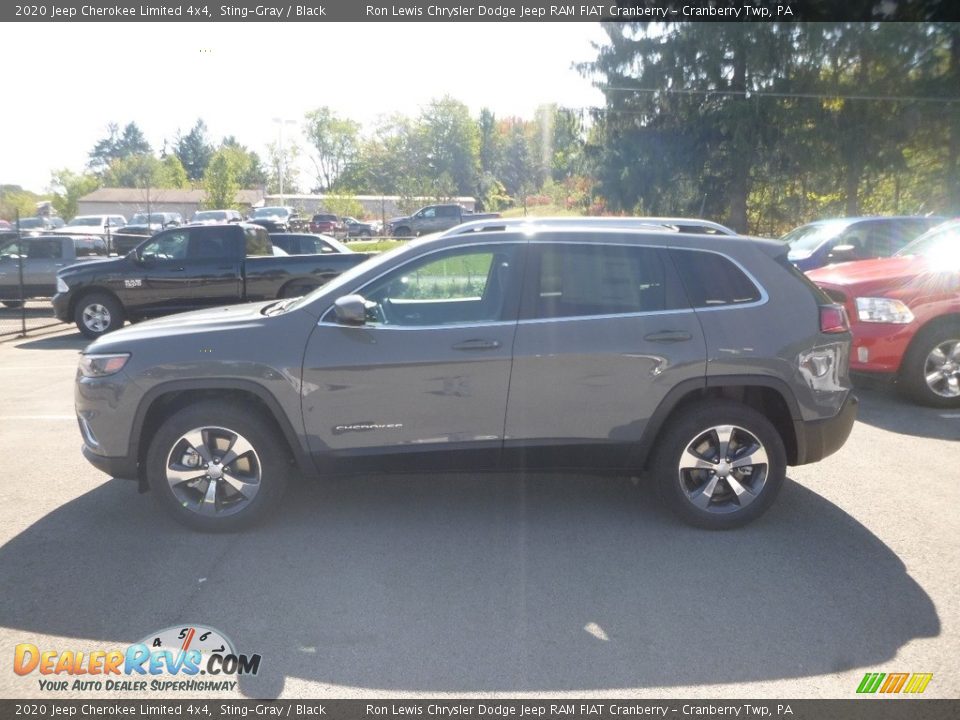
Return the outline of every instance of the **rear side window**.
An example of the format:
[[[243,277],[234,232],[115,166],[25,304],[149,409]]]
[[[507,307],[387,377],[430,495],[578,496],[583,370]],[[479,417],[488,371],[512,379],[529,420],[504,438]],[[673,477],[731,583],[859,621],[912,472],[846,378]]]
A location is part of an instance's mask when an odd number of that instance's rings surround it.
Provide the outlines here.
[[[245,235],[246,253],[249,256],[266,255],[272,255],[272,248],[268,232],[263,228],[258,226],[244,228]]]
[[[694,250],[670,250],[671,254],[675,262],[692,307],[712,307],[755,302],[761,300],[761,293],[755,284],[729,259],[717,253]]]
[[[525,318],[552,318],[641,313],[677,309],[686,306],[676,282],[670,282],[669,261],[662,249],[614,245],[558,243],[539,247],[539,264],[535,271],[535,288],[528,298],[529,310],[524,312]]]
[[[99,238],[89,239],[84,238],[75,240],[75,251],[76,257],[99,256],[104,256],[107,254],[106,249],[106,245],[103,239]]]

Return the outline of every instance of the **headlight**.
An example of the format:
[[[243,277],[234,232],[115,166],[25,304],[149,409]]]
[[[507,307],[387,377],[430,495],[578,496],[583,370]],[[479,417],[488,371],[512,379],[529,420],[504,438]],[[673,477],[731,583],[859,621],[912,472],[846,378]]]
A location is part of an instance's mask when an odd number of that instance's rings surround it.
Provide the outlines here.
[[[859,320],[863,322],[870,322],[904,324],[914,321],[914,315],[906,305],[899,300],[884,298],[857,298],[856,303]]]
[[[57,276],[56,283],[56,291],[59,293],[65,293],[69,291],[69,287],[65,281],[61,278]]]
[[[123,369],[130,357],[130,353],[121,353],[117,354],[88,354],[82,355],[79,364],[79,368],[82,375],[89,378],[109,376],[118,372]]]

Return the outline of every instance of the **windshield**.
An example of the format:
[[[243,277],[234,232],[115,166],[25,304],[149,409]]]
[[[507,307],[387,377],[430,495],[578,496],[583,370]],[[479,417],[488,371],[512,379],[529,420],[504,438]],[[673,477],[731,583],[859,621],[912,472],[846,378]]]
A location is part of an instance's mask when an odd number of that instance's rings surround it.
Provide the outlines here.
[[[795,229],[783,236],[781,240],[789,245],[791,254],[811,254],[823,243],[834,238],[843,232],[853,221],[843,219],[839,219],[805,225]]]
[[[133,216],[130,224],[144,223],[148,222],[146,213],[138,213]],[[150,214],[149,219],[149,223],[162,223],[164,219],[163,214]]]
[[[20,229],[27,229],[40,228],[44,226],[43,220],[40,218],[24,218],[20,219]]]
[[[98,216],[80,216],[73,219],[70,224],[74,226],[101,226],[104,222],[102,217]]]
[[[922,235],[899,251],[895,256],[922,256],[952,267],[960,263],[960,222],[952,222],[933,229]]]
[[[281,207],[263,207],[265,208],[260,208],[254,211],[253,218],[263,218],[283,216],[287,216],[290,212],[287,208]]]
[[[223,211],[198,211],[193,216],[193,221],[218,220],[225,220],[227,217],[227,213]]]

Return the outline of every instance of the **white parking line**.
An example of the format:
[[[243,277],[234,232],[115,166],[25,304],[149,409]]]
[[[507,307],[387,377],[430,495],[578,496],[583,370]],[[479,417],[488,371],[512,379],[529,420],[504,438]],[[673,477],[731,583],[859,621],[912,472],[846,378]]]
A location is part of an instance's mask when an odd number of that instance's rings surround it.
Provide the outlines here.
[[[939,415],[943,418],[949,419],[953,419],[960,418],[960,413],[942,413]]]

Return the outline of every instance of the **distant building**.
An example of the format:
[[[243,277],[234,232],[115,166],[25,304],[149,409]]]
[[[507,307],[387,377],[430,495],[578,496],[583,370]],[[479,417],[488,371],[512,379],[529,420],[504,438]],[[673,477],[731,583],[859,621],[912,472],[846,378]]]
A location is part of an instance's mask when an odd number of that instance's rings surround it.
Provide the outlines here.
[[[206,195],[205,191],[200,189],[138,188],[100,188],[78,200],[77,215],[121,214],[129,219],[137,212],[180,212],[186,220],[201,208]],[[237,193],[235,206],[241,210],[262,205],[264,200],[263,190],[245,189]]]

